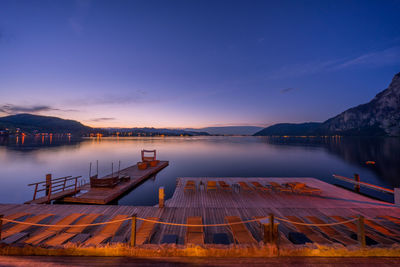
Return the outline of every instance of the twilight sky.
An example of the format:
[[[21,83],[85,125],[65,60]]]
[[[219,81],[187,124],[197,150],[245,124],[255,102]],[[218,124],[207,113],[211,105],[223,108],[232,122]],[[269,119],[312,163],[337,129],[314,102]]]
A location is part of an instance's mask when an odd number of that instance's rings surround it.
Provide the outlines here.
[[[56,116],[78,120],[90,126],[152,127],[193,127],[235,125],[266,125],[279,122],[323,121],[352,106],[367,102],[388,85],[394,74],[400,72],[400,0],[270,1],[173,0],[113,1],[78,1],[54,0],[16,1],[0,0],[0,116],[19,113],[31,113]]]

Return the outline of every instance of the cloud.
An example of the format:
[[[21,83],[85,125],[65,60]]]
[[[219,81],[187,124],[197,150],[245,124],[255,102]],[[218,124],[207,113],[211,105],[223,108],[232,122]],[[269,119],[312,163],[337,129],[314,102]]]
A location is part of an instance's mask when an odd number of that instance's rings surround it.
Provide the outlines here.
[[[43,112],[54,111],[71,112],[75,112],[78,110],[70,109],[61,109],[53,107],[46,105],[35,105],[25,106],[9,104],[2,104],[4,105],[0,105],[0,113],[6,114],[8,115],[12,115],[20,113],[34,113],[32,114]]]
[[[9,104],[5,104],[1,106],[0,107],[0,112],[8,114],[27,113],[36,113],[44,111],[59,110],[46,105],[22,106],[20,106]]]
[[[101,118],[96,118],[89,120],[95,122],[109,121],[116,120],[116,118],[112,117],[103,117]]]
[[[297,90],[297,88],[284,88],[286,89],[282,89],[279,91],[283,94],[285,94],[295,90]]]
[[[394,46],[389,48],[377,51],[374,51],[353,57],[341,58],[324,61],[315,61],[302,64],[296,64],[284,66],[277,70],[266,74],[264,77],[268,80],[272,80],[305,76],[325,72],[337,71],[355,67],[362,68],[374,68],[392,65],[400,65],[400,46]]]
[[[387,66],[387,65],[400,64],[400,46],[396,46],[384,50],[371,52],[357,57],[353,59],[347,61],[335,67],[335,69],[341,69],[358,66],[376,67]]]

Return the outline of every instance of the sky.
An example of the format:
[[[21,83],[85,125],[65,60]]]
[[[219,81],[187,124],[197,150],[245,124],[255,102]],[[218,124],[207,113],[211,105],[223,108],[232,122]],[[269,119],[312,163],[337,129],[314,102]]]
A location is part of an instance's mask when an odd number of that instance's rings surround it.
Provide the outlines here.
[[[352,0],[284,1],[161,0],[126,1],[120,0],[36,1],[0,0],[0,116],[21,113],[30,113],[78,120],[87,125],[97,127],[160,127],[175,128],[238,125],[266,126],[274,123],[323,121],[351,107],[367,102],[388,86],[393,76],[400,71],[400,0],[356,1]]]

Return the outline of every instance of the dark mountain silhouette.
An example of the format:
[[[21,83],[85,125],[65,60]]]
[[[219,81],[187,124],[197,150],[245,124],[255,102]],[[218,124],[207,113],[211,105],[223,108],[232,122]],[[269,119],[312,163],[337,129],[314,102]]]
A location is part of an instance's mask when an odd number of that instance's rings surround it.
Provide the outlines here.
[[[284,135],[292,136],[313,135],[338,135],[361,136],[400,136],[400,72],[393,77],[390,86],[378,94],[369,102],[349,109],[334,117],[322,123],[285,124],[278,124],[270,126],[255,134],[259,136]]]
[[[55,117],[43,116],[28,114],[19,114],[15,115],[12,115],[0,118],[0,128],[7,128],[12,132],[19,128],[22,132],[32,133],[36,131],[39,132],[64,133],[83,134],[89,132],[92,128],[84,125],[77,121],[71,120],[67,120]]]
[[[212,135],[252,135],[257,132],[263,129],[262,127],[252,126],[223,126],[219,127],[207,127],[198,129],[190,128],[185,129],[186,131],[197,132],[206,132]]]

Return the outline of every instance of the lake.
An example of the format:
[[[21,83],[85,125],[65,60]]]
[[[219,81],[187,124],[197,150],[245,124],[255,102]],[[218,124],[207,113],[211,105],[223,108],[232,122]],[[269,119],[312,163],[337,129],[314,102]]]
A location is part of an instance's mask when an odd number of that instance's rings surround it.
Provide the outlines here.
[[[170,165],[154,177],[146,181],[117,202],[121,205],[155,205],[158,200],[158,187],[165,186],[166,198],[172,197],[177,177],[314,177],[333,184],[337,184],[351,188],[351,185],[333,178],[332,173],[352,178],[354,173],[358,173],[363,181],[392,189],[400,186],[400,138],[361,138],[357,137],[325,138],[292,138],[203,136],[201,137],[164,137],[100,138],[77,139],[41,137],[10,138],[0,137],[0,203],[20,203],[32,199],[34,189],[26,184],[45,180],[45,173],[51,173],[53,178],[71,175],[89,177],[89,163],[99,161],[99,176],[111,173],[111,163],[114,162],[114,171],[120,160],[122,169],[140,161],[140,149],[157,149],[157,159],[170,160]],[[362,192],[387,201],[393,201],[393,196],[362,188]],[[365,161],[375,161],[376,165],[367,165]]]

